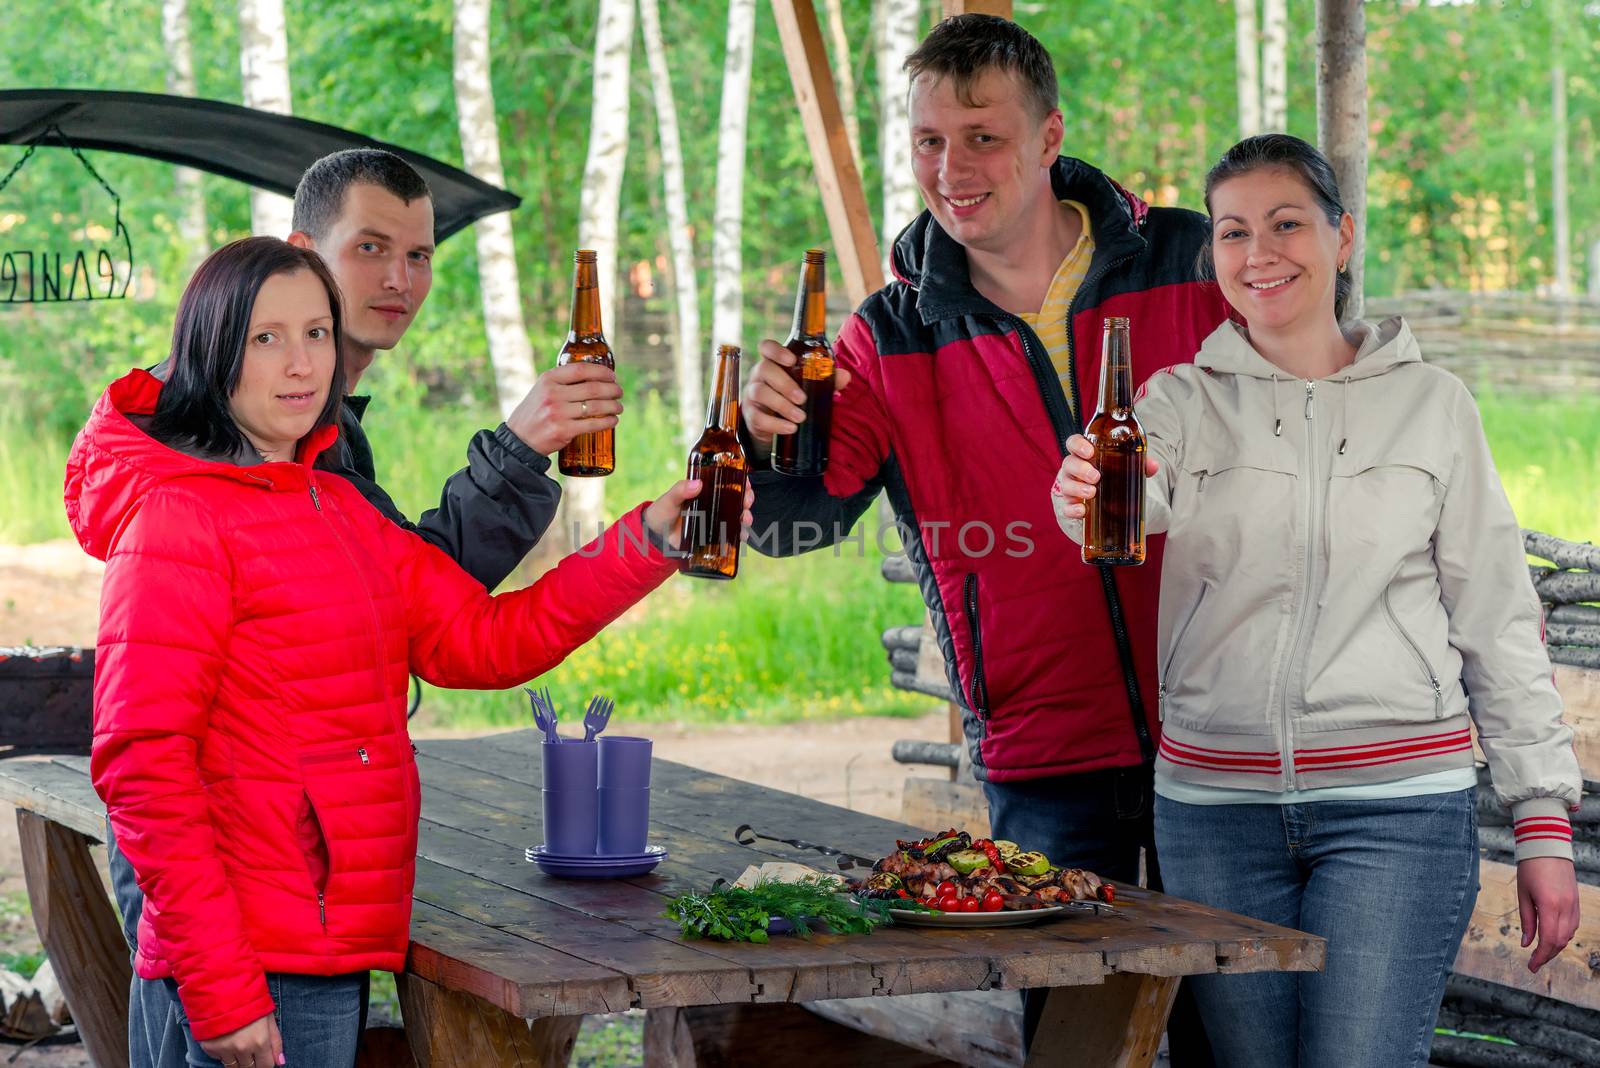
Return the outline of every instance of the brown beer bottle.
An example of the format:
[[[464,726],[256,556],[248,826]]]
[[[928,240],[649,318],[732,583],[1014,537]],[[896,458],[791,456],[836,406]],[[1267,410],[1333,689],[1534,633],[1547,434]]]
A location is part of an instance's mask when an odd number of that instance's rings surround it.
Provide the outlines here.
[[[826,253],[813,248],[806,252],[798,290],[792,327],[786,346],[797,358],[796,364],[786,370],[805,393],[803,408],[806,416],[794,434],[776,435],[773,443],[772,466],[775,471],[792,476],[814,476],[823,474],[827,466],[832,403],[835,377],[834,358],[826,335],[825,284]]]
[[[681,544],[684,554],[679,569],[685,575],[717,579],[732,579],[737,575],[748,464],[737,434],[740,347],[722,344],[719,349],[704,431],[689,453],[687,477],[703,481],[699,493],[685,506]]]
[[[575,253],[574,293],[569,334],[558,356],[558,366],[576,362],[591,362],[614,368],[612,352],[603,335],[601,322],[596,251],[580,250]],[[607,476],[615,470],[614,427],[576,436],[559,454],[559,471],[566,476]]]
[[[1095,495],[1087,499],[1082,557],[1086,563],[1106,565],[1138,565],[1145,560],[1144,507],[1146,439],[1133,411],[1133,394],[1128,317],[1108,317],[1104,324],[1099,404],[1084,433],[1095,449],[1094,463],[1101,475]]]

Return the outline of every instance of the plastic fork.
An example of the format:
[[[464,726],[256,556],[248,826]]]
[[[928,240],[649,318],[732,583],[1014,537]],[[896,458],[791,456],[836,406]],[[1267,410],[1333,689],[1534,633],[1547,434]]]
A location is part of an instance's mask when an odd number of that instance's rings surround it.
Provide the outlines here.
[[[548,686],[541,691],[536,691],[528,687],[523,687],[529,698],[536,726],[544,733],[545,741],[551,743],[558,743],[562,740],[557,732],[558,716],[550,697]]]
[[[614,701],[596,694],[591,700],[584,714],[585,737],[583,741],[590,742],[605,729],[614,708]]]

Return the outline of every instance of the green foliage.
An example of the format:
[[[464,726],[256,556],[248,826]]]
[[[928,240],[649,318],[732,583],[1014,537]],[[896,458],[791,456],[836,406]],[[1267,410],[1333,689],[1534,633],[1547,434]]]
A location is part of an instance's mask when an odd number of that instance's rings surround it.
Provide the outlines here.
[[[28,952],[0,952],[0,970],[10,971],[24,979],[31,979],[45,961],[47,956],[43,950]]]
[[[854,899],[846,894],[847,885],[841,878],[821,878],[814,882],[796,883],[761,881],[749,889],[723,884],[703,894],[684,894],[671,900],[664,915],[678,923],[684,938],[765,943],[769,941],[768,929],[772,919],[783,919],[792,925],[795,934],[807,938],[812,924],[823,926],[838,934],[864,934],[887,921],[887,906],[881,902]]]
[[[1594,540],[1600,528],[1600,400],[1583,396],[1532,397],[1524,395],[1485,394],[1478,397],[1479,409],[1500,477],[1522,527],[1581,542]]]

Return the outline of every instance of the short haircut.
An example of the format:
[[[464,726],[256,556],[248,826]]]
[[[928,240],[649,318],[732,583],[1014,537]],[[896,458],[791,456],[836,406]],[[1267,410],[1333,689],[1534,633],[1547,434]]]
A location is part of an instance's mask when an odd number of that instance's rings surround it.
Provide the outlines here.
[[[257,236],[234,241],[208,256],[193,275],[180,299],[169,358],[168,377],[160,393],[150,427],[151,436],[175,449],[228,456],[245,452],[246,439],[233,418],[229,403],[241,377],[252,311],[262,285],[273,275],[312,271],[328,293],[336,349],[334,369],[327,399],[314,428],[335,424],[344,390],[343,349],[339,288],[320,255],[273,237]]]
[[[1329,225],[1337,229],[1346,213],[1333,167],[1325,155],[1314,146],[1297,137],[1282,133],[1265,133],[1244,139],[1229,148],[1207,173],[1204,185],[1205,202],[1208,215],[1212,214],[1211,200],[1214,190],[1223,182],[1266,168],[1281,169],[1294,175],[1307,187]],[[1339,272],[1335,284],[1335,317],[1342,321],[1352,288],[1349,274]],[[1215,274],[1211,233],[1209,229],[1197,263],[1203,278],[1214,278]]]
[[[408,204],[420,198],[431,198],[431,193],[424,179],[411,165],[394,153],[382,149],[356,148],[336,152],[320,158],[304,172],[295,192],[292,225],[294,230],[303,232],[315,239],[322,239],[340,215],[348,188],[359,182],[377,186]]]
[[[970,13],[952,16],[939,22],[903,64],[912,81],[925,74],[937,79],[949,78],[962,105],[975,108],[991,102],[975,100],[973,93],[975,81],[987,70],[998,69],[1012,73],[1024,89],[1029,107],[1039,122],[1059,106],[1059,87],[1052,59],[1040,42],[1014,21],[996,16]]]

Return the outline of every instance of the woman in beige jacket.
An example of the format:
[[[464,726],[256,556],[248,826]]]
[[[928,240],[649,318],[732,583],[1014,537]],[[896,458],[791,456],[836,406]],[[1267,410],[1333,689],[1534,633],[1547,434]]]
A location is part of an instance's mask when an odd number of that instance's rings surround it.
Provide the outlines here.
[[[1456,378],[1425,363],[1404,321],[1341,323],[1354,230],[1326,158],[1300,139],[1269,133],[1236,144],[1208,174],[1205,197],[1212,220],[1211,267],[1239,322],[1223,323],[1189,364],[1152,376],[1135,405],[1148,439],[1147,533],[1166,532],[1160,616],[1162,738],[1156,770],[1156,836],[1168,892],[1329,938],[1327,962],[1321,973],[1201,977],[1195,988],[1218,1061],[1233,1068],[1425,1065],[1444,982],[1477,895],[1477,834],[1471,725],[1475,725],[1499,797],[1514,816],[1524,946],[1539,938],[1528,967],[1536,971],[1572,938],[1578,919],[1569,816],[1582,783],[1541,638],[1541,610],[1528,578],[1518,526],[1497,478],[1473,400]],[[1080,542],[1084,505],[1098,479],[1089,442],[1074,435],[1052,494],[1064,530]]]

